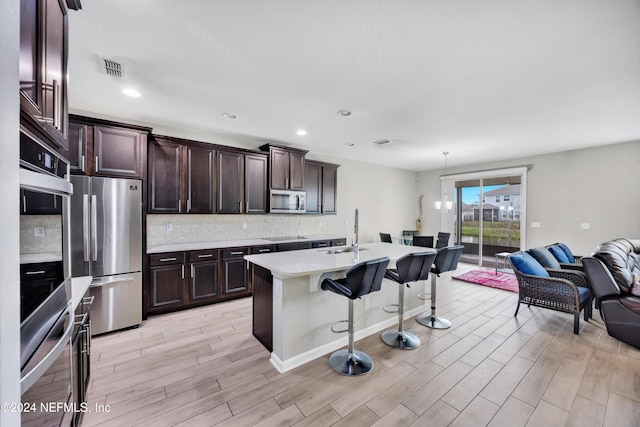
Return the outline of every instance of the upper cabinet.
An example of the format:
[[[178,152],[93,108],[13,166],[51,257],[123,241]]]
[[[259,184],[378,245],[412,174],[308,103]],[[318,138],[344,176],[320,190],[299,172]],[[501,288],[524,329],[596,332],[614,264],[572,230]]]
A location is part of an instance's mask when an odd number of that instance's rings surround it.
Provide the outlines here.
[[[217,213],[254,214],[267,213],[267,156],[259,153],[250,153],[234,150],[219,150],[217,155],[218,161],[217,189],[218,199]]]
[[[146,151],[147,137],[151,129],[147,128],[122,125],[117,123],[77,116],[70,116],[68,136],[68,150],[61,152],[69,160],[71,174],[82,174],[115,177],[143,179],[146,162]]]
[[[68,47],[68,8],[66,0],[21,0],[20,37],[20,58],[19,62],[21,121],[29,124],[37,129],[48,143],[59,149],[67,149],[67,69]],[[73,9],[80,8],[79,2],[75,1],[71,3]]]
[[[292,190],[296,190],[305,191],[305,156],[308,151],[283,147],[266,144],[259,148],[264,151],[269,151],[269,189]]]
[[[306,213],[319,214],[334,214],[337,212],[336,207],[337,183],[337,170],[339,165],[314,161],[306,160]]]
[[[214,163],[215,149],[209,144],[199,143],[168,137],[154,136],[149,144],[148,155],[149,179],[148,183],[149,213],[214,213]]]

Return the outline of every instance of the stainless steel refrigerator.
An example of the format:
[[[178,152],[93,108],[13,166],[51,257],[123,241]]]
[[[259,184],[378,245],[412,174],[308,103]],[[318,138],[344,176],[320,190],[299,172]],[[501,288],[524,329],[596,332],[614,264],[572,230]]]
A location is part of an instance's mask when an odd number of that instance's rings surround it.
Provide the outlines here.
[[[142,322],[142,181],[138,180],[80,176],[71,176],[70,180],[73,185],[73,193],[70,204],[70,249],[71,273],[73,277],[93,276],[90,292],[94,298],[91,313],[91,329],[93,335],[137,325]]]

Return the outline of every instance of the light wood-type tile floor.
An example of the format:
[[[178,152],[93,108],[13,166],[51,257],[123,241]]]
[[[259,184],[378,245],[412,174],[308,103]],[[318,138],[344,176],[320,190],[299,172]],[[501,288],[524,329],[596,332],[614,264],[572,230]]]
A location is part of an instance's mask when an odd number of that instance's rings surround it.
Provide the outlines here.
[[[282,375],[269,363],[269,354],[251,334],[252,310],[250,298],[150,318],[139,328],[93,338],[88,408],[109,408],[109,412],[86,412],[81,426],[307,426],[550,426],[640,426],[640,351],[609,337],[596,310],[592,322],[581,322],[580,336],[572,333],[572,315],[525,306],[514,319],[517,294],[454,280],[449,272],[438,279],[438,314],[452,322],[450,330],[433,330],[419,325],[414,318],[405,319],[405,329],[418,335],[423,343],[417,350],[396,350],[384,344],[376,334],[356,342],[355,347],[371,355],[375,364],[373,372],[361,377],[344,377],[332,371],[327,355]],[[476,267],[460,264],[456,274]]]

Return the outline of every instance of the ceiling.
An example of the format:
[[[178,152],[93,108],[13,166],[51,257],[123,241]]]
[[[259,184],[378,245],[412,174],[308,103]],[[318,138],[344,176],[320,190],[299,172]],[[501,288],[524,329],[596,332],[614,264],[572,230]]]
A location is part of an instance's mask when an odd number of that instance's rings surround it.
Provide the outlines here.
[[[640,0],[450,0],[323,0],[82,0],[83,11],[70,11],[69,104],[71,112],[146,124],[173,136],[204,135],[206,141],[237,140],[255,149],[264,141],[307,149],[313,153],[417,171],[442,169],[446,150],[450,167],[622,142],[640,140]],[[125,75],[120,79],[105,74],[98,60],[103,57],[123,63]],[[120,92],[125,87],[135,87],[143,96],[131,99]],[[336,113],[343,108],[352,112],[345,118]],[[391,143],[379,146],[372,142],[385,139]],[[295,134],[300,128],[308,132],[304,137]],[[236,119],[224,118],[223,113],[236,114]]]

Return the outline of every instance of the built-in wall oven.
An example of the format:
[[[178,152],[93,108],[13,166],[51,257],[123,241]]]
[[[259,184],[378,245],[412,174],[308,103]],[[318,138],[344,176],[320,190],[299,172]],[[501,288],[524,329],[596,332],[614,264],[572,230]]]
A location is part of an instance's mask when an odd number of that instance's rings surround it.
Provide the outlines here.
[[[63,209],[67,209],[72,186],[68,179],[69,167],[68,162],[45,144],[33,133],[21,126],[20,133],[20,248],[21,278],[20,282],[21,306],[20,351],[21,367],[22,417],[23,424],[44,425],[69,425],[74,413],[72,406],[72,336],[74,324],[74,313],[70,305],[71,281],[69,268],[64,265],[69,262],[65,251],[68,244],[67,230],[63,218]]]

